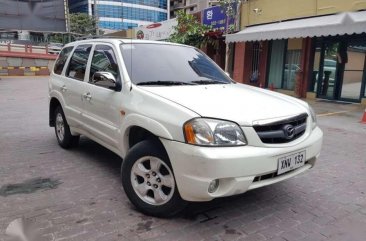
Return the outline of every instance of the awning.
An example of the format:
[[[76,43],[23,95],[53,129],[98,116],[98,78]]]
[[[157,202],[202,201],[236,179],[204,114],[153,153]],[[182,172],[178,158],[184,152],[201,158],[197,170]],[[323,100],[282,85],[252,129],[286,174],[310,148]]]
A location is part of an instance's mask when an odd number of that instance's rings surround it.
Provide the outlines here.
[[[280,22],[248,27],[238,33],[226,35],[226,42],[244,42],[249,41],[270,40],[281,39],[296,38],[328,36],[351,34],[357,34],[366,32],[366,11],[362,11],[358,12],[350,12],[324,16],[316,17]]]

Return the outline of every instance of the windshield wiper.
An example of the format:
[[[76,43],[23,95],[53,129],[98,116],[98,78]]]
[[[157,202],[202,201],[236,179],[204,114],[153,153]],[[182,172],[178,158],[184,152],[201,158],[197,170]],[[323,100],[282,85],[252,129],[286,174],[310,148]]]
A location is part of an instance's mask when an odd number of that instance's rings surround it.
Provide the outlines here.
[[[137,83],[136,85],[163,85],[167,86],[176,85],[196,85],[198,84],[188,82],[178,81],[164,81],[159,80],[155,81],[149,81]]]
[[[228,82],[224,82],[219,80],[209,79],[205,79],[201,80],[197,80],[191,81],[192,83],[199,84],[229,84]]]

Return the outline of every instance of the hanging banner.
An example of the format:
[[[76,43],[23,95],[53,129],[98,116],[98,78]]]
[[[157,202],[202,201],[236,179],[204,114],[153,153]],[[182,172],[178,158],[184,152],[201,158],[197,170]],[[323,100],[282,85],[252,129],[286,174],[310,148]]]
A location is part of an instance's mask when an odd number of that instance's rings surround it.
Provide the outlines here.
[[[167,40],[174,31],[174,27],[177,26],[177,20],[175,19],[171,19],[161,22],[155,23],[148,25],[142,26],[135,28],[135,34],[137,39],[152,40]]]

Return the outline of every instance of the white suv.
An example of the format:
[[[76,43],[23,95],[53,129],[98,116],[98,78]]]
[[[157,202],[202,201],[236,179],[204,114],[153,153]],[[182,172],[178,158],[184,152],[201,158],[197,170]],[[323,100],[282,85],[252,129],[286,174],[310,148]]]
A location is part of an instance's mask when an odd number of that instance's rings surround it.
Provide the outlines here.
[[[217,65],[198,49],[192,47],[169,43],[137,40],[105,39],[93,39],[74,42],[65,46],[60,54],[50,78],[49,87],[49,125],[54,127],[58,142],[64,149],[76,145],[80,135],[86,136],[119,155],[123,159],[121,174],[123,187],[130,201],[143,213],[163,217],[171,216],[182,210],[189,201],[208,201],[216,198],[244,193],[249,190],[279,182],[299,174],[313,167],[321,149],[323,133],[316,125],[316,116],[308,104],[300,100],[274,92],[234,82]]]

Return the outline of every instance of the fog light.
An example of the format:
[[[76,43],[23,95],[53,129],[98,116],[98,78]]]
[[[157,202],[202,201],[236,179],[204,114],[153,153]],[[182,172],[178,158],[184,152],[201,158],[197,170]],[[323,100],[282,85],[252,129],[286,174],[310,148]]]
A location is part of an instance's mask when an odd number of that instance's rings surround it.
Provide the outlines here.
[[[216,179],[212,181],[211,181],[208,188],[208,192],[210,193],[214,193],[216,190],[217,192],[217,190],[219,186],[219,181],[220,180]]]

